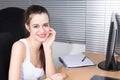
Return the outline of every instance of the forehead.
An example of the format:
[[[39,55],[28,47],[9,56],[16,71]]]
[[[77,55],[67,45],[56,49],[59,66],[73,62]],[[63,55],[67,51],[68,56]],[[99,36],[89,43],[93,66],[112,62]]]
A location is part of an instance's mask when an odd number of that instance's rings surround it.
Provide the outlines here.
[[[47,14],[45,13],[41,13],[43,14],[34,14],[30,15],[31,21],[30,19],[30,24],[40,24],[49,23],[49,18]]]

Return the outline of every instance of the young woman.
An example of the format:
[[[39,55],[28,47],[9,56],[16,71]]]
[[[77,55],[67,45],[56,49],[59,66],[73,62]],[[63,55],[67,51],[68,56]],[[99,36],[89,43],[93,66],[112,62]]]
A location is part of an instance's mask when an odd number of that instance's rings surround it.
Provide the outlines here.
[[[52,54],[52,47],[51,47],[54,40],[55,40],[55,36],[56,34],[55,30],[50,27],[50,21],[48,12],[44,7],[37,5],[32,5],[26,10],[25,15],[25,27],[28,32],[29,33],[27,38],[20,39],[20,40],[14,43],[12,48],[10,64],[9,73],[9,80],[39,80],[44,74],[46,75],[46,79],[44,80],[62,80],[64,79],[66,75],[63,73],[56,73],[55,68],[53,61]]]

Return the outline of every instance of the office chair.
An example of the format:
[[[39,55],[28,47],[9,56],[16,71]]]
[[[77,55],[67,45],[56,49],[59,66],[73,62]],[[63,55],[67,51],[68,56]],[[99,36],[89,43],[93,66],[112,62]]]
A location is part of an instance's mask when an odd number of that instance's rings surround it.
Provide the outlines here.
[[[7,7],[9,8],[1,9],[0,12],[0,80],[8,80],[8,76],[9,66],[10,60],[11,50],[13,43],[21,38],[24,38],[26,35],[24,27],[23,16],[24,18],[24,9],[19,8],[15,7]]]

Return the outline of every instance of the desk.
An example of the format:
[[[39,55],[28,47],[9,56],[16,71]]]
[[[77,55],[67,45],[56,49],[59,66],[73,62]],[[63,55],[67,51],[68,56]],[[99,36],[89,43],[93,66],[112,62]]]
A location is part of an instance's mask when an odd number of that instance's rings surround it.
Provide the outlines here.
[[[67,80],[90,80],[90,78],[94,75],[108,76],[109,77],[120,78],[120,71],[113,72],[109,71],[106,71],[99,69],[97,65],[95,66],[86,67],[80,68],[73,68],[67,69],[63,66],[58,69],[57,71],[59,72],[63,72],[67,74],[68,75],[66,79]],[[104,54],[100,54],[86,53],[82,53],[84,54],[88,57],[94,62],[97,64],[105,59],[105,55]]]

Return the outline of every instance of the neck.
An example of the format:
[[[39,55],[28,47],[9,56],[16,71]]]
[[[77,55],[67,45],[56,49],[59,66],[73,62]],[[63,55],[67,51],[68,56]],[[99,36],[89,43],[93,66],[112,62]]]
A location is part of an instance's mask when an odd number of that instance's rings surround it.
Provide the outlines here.
[[[36,51],[39,51],[39,49],[41,45],[41,43],[32,39],[33,38],[28,37],[27,40],[29,44],[30,47]]]

